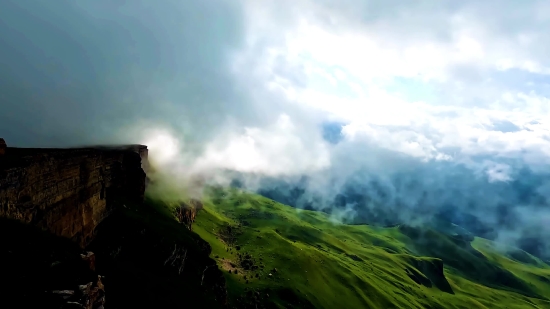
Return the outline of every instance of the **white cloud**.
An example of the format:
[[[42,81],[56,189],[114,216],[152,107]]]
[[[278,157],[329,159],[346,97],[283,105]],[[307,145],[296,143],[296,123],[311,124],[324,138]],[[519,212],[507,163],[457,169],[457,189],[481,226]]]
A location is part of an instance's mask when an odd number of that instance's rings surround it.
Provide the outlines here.
[[[183,180],[208,176],[215,177],[217,171],[226,169],[249,173],[257,173],[270,176],[283,176],[291,174],[308,173],[326,168],[330,165],[330,154],[327,144],[313,137],[308,140],[301,136],[297,126],[287,115],[283,114],[278,117],[274,123],[261,127],[249,127],[242,130],[229,130],[226,134],[221,133],[214,139],[205,144],[199,153],[193,153],[193,149],[187,148],[181,136],[174,131],[155,124],[149,124],[136,128],[132,132],[140,132],[144,137],[142,143],[148,145],[151,162],[155,168],[162,170],[164,174],[168,174]]]
[[[222,168],[276,175],[310,173],[334,166],[372,164],[389,160],[386,156],[372,157],[389,150],[422,161],[456,161],[481,170],[490,181],[508,181],[512,175],[501,159],[521,159],[530,164],[550,163],[550,91],[549,60],[544,52],[550,47],[550,35],[543,30],[550,20],[536,12],[549,8],[541,2],[531,2],[518,6],[512,1],[499,2],[500,11],[475,1],[426,3],[390,3],[386,1],[270,1],[243,1],[245,37],[230,56],[230,66],[236,89],[244,103],[228,101],[231,106],[243,106],[242,111],[220,105],[219,110],[232,110],[231,116],[215,118],[223,121],[202,145],[201,152],[184,156],[188,172],[195,173]],[[320,124],[325,121],[343,122],[343,141],[333,146],[322,140]],[[478,157],[490,157],[491,167],[484,163],[469,164]],[[204,106],[204,114],[224,114]]]
[[[344,131],[349,143],[360,136],[383,148],[395,150],[422,159],[448,160],[464,156],[489,155],[499,157],[520,157],[529,161],[550,160],[550,101],[542,86],[550,81],[550,61],[544,52],[550,49],[549,18],[540,12],[550,8],[544,1],[534,1],[518,4],[514,1],[492,2],[495,6],[473,1],[455,2],[390,4],[385,1],[360,1],[323,2],[303,1],[270,1],[246,2],[247,45],[238,55],[239,64],[255,62],[256,76],[267,89],[283,94],[283,98],[300,106],[325,113],[325,117],[347,123]],[[521,73],[512,87],[507,79],[512,71]],[[496,128],[504,122],[518,129],[505,132]],[[289,10],[275,9],[282,4]]]
[[[243,172],[258,173],[273,176],[278,176],[290,173],[306,173],[327,167],[331,161],[326,144],[314,142],[309,143],[300,139],[296,131],[296,126],[287,115],[281,115],[273,125],[262,128],[245,128],[245,133],[227,136],[223,136],[207,145],[204,155],[198,158],[194,166],[197,170],[220,169],[231,169]]]

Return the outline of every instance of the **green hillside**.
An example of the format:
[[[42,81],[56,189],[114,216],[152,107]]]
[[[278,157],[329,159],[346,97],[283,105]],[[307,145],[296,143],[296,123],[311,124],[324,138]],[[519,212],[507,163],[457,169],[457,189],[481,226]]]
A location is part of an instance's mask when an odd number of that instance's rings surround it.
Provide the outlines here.
[[[472,241],[455,236],[447,236],[433,230],[406,226],[384,228],[362,225],[347,225],[335,224],[328,215],[320,212],[298,210],[263,197],[235,190],[216,189],[211,192],[193,227],[193,231],[212,245],[211,257],[215,259],[225,275],[231,304],[238,308],[440,308],[550,308],[550,266],[522,251],[510,250],[504,255],[490,241],[476,238]]]

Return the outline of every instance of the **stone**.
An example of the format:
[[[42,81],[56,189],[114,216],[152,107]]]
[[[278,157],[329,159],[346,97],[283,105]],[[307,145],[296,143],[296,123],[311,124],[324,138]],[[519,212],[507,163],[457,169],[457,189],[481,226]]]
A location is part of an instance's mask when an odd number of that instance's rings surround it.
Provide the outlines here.
[[[73,303],[78,304],[82,307],[80,308],[91,309],[97,309],[103,307],[105,304],[105,290],[104,286],[102,282],[102,276],[97,276],[96,282],[90,282],[86,284],[78,286],[78,293],[74,294],[79,298]]]
[[[65,300],[70,298],[74,295],[74,291],[72,290],[56,290],[52,292],[52,293],[62,297]]]
[[[77,302],[67,302],[63,307],[63,309],[73,309],[71,308],[78,309],[86,309],[85,306]]]

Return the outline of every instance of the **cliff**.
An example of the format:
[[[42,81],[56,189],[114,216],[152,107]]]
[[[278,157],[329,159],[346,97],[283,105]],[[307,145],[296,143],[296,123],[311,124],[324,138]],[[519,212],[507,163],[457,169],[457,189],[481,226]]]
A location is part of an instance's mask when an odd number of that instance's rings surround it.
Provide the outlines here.
[[[194,200],[180,206],[175,213],[172,205],[144,196],[148,170],[147,147],[139,145],[112,147],[99,146],[68,149],[33,149],[8,147],[0,139],[0,234],[10,237],[0,237],[0,272],[3,276],[0,285],[0,308],[17,303],[20,308],[72,308],[101,309],[106,303],[109,308],[227,308],[227,291],[224,275],[210,256],[212,249],[208,243],[190,230],[196,214],[203,204]]]
[[[113,147],[100,146],[96,147],[60,149],[44,149],[7,147],[2,139],[0,146],[0,217],[13,219],[39,227],[56,235],[71,239],[84,248],[93,238],[96,226],[105,219],[113,209],[114,198],[122,196],[133,201],[142,202],[144,197],[147,162],[147,147],[140,145]]]

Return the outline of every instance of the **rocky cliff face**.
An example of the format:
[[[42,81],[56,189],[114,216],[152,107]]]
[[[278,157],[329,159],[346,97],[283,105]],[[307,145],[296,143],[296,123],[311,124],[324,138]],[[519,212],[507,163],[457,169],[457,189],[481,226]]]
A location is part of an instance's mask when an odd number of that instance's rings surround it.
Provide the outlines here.
[[[93,238],[96,226],[110,213],[113,207],[113,198],[120,195],[135,201],[143,201],[145,188],[147,161],[147,147],[139,145],[119,147],[103,147],[64,149],[35,149],[6,147],[2,140],[0,155],[0,216],[31,224],[51,232],[56,235],[71,239],[84,248]]]
[[[193,199],[188,203],[183,202],[176,208],[176,217],[179,219],[177,220],[192,232],[192,225],[196,218],[197,212],[203,208],[203,204],[199,200]]]
[[[0,142],[0,234],[11,237],[0,237],[0,272],[3,276],[0,285],[0,309],[14,302],[23,308],[65,308],[102,309],[106,303],[109,308],[221,308],[227,307],[227,292],[225,278],[214,260],[210,258],[211,246],[190,230],[198,210],[202,208],[200,201],[192,200],[181,204],[175,219],[170,206],[162,201],[144,197],[148,164],[146,146],[106,147],[94,147],[74,149],[28,149],[5,147]]]

